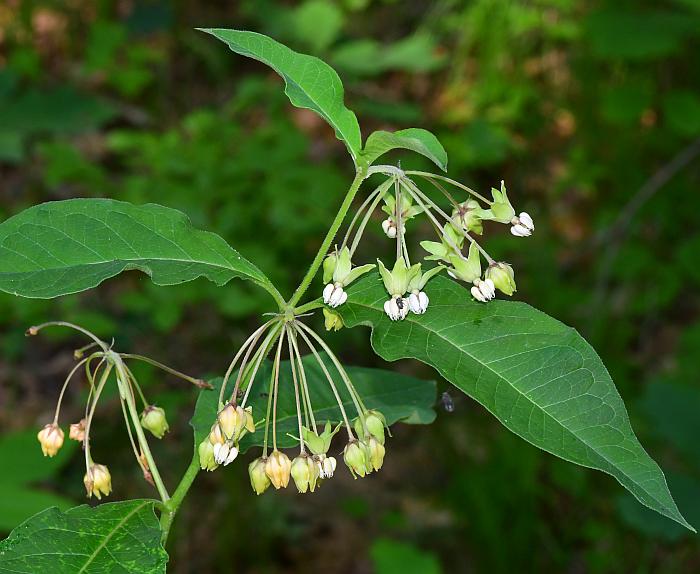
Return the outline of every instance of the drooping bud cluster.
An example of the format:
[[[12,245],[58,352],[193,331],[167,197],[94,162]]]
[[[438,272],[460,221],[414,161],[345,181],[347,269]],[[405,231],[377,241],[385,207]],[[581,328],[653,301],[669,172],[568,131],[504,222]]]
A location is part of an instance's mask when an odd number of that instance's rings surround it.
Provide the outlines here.
[[[107,465],[94,463],[90,439],[91,431],[96,424],[95,417],[97,406],[105,388],[109,383],[115,381],[134,456],[142,471],[146,481],[157,487],[163,499],[166,493],[154,461],[143,428],[157,438],[162,438],[169,429],[164,409],[147,403],[142,389],[126,363],[126,359],[145,361],[200,387],[211,387],[207,383],[180,373],[153,360],[139,355],[117,353],[111,346],[83,328],[66,322],[52,322],[28,329],[27,335],[37,335],[41,329],[51,326],[69,327],[91,338],[90,344],[74,352],[73,356],[78,361],[63,383],[56,408],[53,422],[44,426],[37,435],[43,454],[53,458],[64,444],[64,432],[58,424],[62,401],[67,388],[76,373],[83,367],[90,388],[84,418],[69,426],[69,439],[82,443],[85,463],[84,484],[88,497],[94,496],[99,499],[110,494],[112,489],[111,476]],[[144,408],[140,415],[136,406],[136,396],[142,399]],[[94,348],[98,349],[88,354],[84,351]]]
[[[247,466],[251,487],[258,496],[270,488],[283,489],[293,482],[299,493],[313,493],[324,481],[333,477],[337,468],[337,459],[329,454],[333,438],[344,427],[348,434],[348,442],[345,448],[343,459],[354,476],[364,476],[381,468],[385,453],[385,418],[378,411],[365,408],[345,369],[320,336],[297,319],[278,316],[255,331],[243,345],[232,362],[220,390],[222,396],[231,373],[238,367],[238,376],[229,402],[221,404],[217,417],[207,437],[199,446],[199,458],[201,467],[210,471],[235,461],[241,449],[239,442],[247,433],[253,433],[255,429],[251,407],[244,406],[256,381],[259,364],[271,350],[274,356],[268,395],[268,416],[265,420],[265,431],[262,437],[256,435],[246,443],[262,441],[263,453]],[[288,348],[291,385],[287,385],[286,392],[294,393],[299,436],[286,435],[298,441],[300,452],[292,459],[277,446],[277,403],[281,385],[285,380],[280,377],[282,350],[286,342]],[[300,348],[302,342],[306,345],[325,376],[338,405],[338,416],[343,420],[334,426],[328,421],[322,426],[316,420]],[[342,383],[356,410],[357,416],[351,419],[339,393],[337,383]],[[318,345],[330,359],[339,377],[332,375],[319,353]],[[238,402],[239,388],[244,397]]]
[[[389,178],[370,194],[355,215],[340,248],[327,256],[323,301],[330,307],[338,307],[347,301],[347,294],[343,289],[348,282],[331,276],[331,270],[341,270],[341,275],[350,269],[350,259],[360,240],[366,224],[380,200],[385,201],[382,209],[389,217],[381,222],[383,233],[396,242],[396,257],[390,271],[380,260],[378,267],[390,298],[384,304],[385,313],[393,321],[404,320],[410,312],[420,316],[428,310],[430,299],[424,288],[428,280],[444,268],[451,277],[470,284],[470,292],[475,301],[486,302],[493,300],[497,290],[511,296],[516,290],[512,268],[507,264],[494,261],[477,242],[473,235],[483,235],[485,220],[511,225],[511,233],[518,237],[529,237],[536,229],[532,218],[526,211],[517,215],[509,199],[505,184],[502,180],[499,188],[491,188],[491,201],[467,187],[444,176],[415,171],[406,171],[390,166],[373,166],[372,173],[385,173]],[[424,214],[438,233],[439,241],[422,241],[421,245],[428,253],[424,260],[439,261],[438,266],[421,274],[421,263],[411,264],[405,237],[407,221]],[[412,174],[429,183],[449,200],[453,207],[449,215],[418,187]],[[459,203],[444,186],[444,182],[472,196]],[[326,315],[327,329],[336,328],[336,319]],[[350,241],[350,233],[357,220],[362,221],[355,232],[354,240]],[[482,273],[481,258],[487,261],[486,271]],[[500,272],[506,268],[509,277],[504,277]],[[342,266],[339,253],[346,257]],[[356,268],[363,273],[366,266]],[[395,192],[388,192],[392,186]]]

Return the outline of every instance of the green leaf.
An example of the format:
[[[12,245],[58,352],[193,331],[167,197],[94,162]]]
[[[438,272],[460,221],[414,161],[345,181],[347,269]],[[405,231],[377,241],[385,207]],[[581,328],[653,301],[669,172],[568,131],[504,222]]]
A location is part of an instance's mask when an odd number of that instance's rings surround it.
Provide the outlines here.
[[[354,161],[356,162],[362,146],[360,128],[355,114],[344,106],[344,89],[341,81],[335,70],[318,58],[296,52],[267,36],[253,32],[225,29],[201,29],[227,44],[236,53],[259,60],[274,69],[286,82],[285,92],[294,106],[314,110],[332,126],[338,138],[345,143]]]
[[[50,298],[86,290],[126,270],[139,270],[149,275],[155,284],[162,285],[179,284],[203,276],[221,286],[235,277],[252,280],[273,293],[274,288],[260,270],[234,250],[220,236],[194,229],[186,216],[179,211],[152,204],[137,206],[124,202],[101,199],[76,199],[42,204],[26,210],[0,224],[0,290],[25,297]]]
[[[365,147],[361,153],[360,162],[370,165],[374,163],[377,158],[394,149],[400,148],[414,151],[428,158],[444,171],[447,171],[447,153],[437,138],[429,131],[419,128],[410,128],[394,132],[380,131],[373,132],[368,138]]]
[[[435,419],[436,382],[422,380],[385,370],[356,367],[345,367],[352,382],[368,409],[378,409],[385,415],[388,424],[407,421],[411,424],[429,424]],[[303,360],[312,403],[317,423],[329,422],[336,424],[342,421],[341,413],[325,376],[312,355],[306,355]],[[280,373],[277,420],[277,445],[284,449],[299,444],[286,434],[290,433],[298,437],[298,430],[293,381],[288,361],[283,361]],[[209,433],[218,411],[217,404],[222,378],[210,381],[214,386],[214,390],[201,390],[191,422],[195,432],[195,445],[199,444]],[[265,417],[272,362],[267,362],[261,367],[251,391],[248,404],[252,406],[256,423]],[[321,355],[335,383],[349,417],[354,418],[356,414],[352,401],[330,360],[326,355]],[[241,442],[241,451],[263,444],[264,424],[259,426],[254,434],[246,436]],[[232,392],[235,377],[231,377],[227,397]]]
[[[93,508],[86,505],[73,508],[64,513],[55,508],[50,508],[36,515],[15,529],[6,540],[0,542],[0,574],[34,574],[45,572],[56,574],[102,574],[108,572],[143,574],[165,574],[168,557],[160,542],[161,531],[154,510],[154,500],[134,500],[103,504]]]
[[[631,428],[625,407],[605,367],[595,352],[576,331],[523,303],[496,301],[485,304],[474,302],[466,289],[444,277],[433,278],[426,290],[431,300],[425,315],[410,314],[403,322],[391,322],[383,312],[383,305],[388,297],[377,274],[371,274],[350,287],[348,302],[337,309],[348,327],[367,325],[372,328],[372,343],[376,352],[388,361],[412,357],[434,367],[450,382],[483,405],[509,429],[535,446],[569,461],[605,472],[613,476],[643,504],[691,529],[673,500],[661,470],[640,445]]]

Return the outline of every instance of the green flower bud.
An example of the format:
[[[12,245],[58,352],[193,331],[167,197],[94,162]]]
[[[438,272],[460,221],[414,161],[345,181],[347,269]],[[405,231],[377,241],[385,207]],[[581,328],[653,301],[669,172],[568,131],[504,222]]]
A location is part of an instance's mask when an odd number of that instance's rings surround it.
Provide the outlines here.
[[[294,459],[291,466],[291,474],[297,488],[300,493],[305,493],[309,490],[314,493],[319,475],[319,469],[317,464],[311,457],[306,454],[302,454]]]
[[[482,220],[484,215],[489,215],[486,211],[482,209],[478,202],[471,199],[460,204],[454,209],[452,213],[454,224],[458,227],[464,228],[467,232],[473,232],[480,235],[483,233],[483,225]]]
[[[270,486],[271,482],[266,472],[266,467],[267,459],[262,457],[256,459],[249,464],[248,468],[251,485],[255,493],[259,495],[266,491],[269,486]]]
[[[506,295],[511,296],[516,290],[516,285],[514,279],[514,273],[512,267],[508,264],[500,262],[496,263],[492,263],[486,271],[485,278],[493,281],[494,286]]]
[[[368,436],[374,436],[381,444],[385,444],[385,432],[386,420],[383,414],[376,410],[369,410],[363,415],[355,419],[354,426],[356,433],[363,438],[368,438]],[[364,418],[364,427],[362,423]],[[367,432],[364,431],[366,427]]]
[[[475,243],[471,243],[468,256],[466,259],[460,254],[449,255],[449,261],[452,265],[452,269],[448,269],[448,274],[454,278],[470,283],[481,276],[481,266],[480,255]]]
[[[161,408],[151,405],[144,410],[140,417],[141,426],[152,433],[156,438],[161,439],[169,429],[164,410]]]
[[[340,315],[336,312],[324,307],[323,311],[325,322],[325,329],[328,331],[337,331],[344,327],[343,321]]]
[[[208,438],[199,443],[198,450],[200,466],[202,470],[212,471],[216,469],[218,465],[215,460],[214,453],[214,447]]]
[[[385,448],[383,444],[372,436],[366,443],[369,454],[369,466],[371,466],[373,470],[378,471],[382,467],[385,454]]]
[[[367,463],[368,461],[367,452],[363,444],[362,446],[358,440],[353,440],[346,445],[343,453],[344,461],[354,478],[357,478],[356,474],[363,478],[367,473]]]

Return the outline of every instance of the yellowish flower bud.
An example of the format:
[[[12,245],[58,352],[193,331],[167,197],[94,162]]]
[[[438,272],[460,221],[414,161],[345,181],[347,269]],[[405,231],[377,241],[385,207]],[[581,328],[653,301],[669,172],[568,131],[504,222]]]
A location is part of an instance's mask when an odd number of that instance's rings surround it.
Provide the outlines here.
[[[370,437],[366,444],[369,455],[369,466],[371,466],[373,470],[378,471],[382,467],[385,454],[385,447],[374,437]]]
[[[219,444],[223,444],[226,440],[223,435],[222,431],[219,424],[215,424],[211,431],[209,435],[209,442],[213,445]]]
[[[146,408],[141,415],[141,426],[152,433],[156,438],[161,439],[164,435],[170,429],[163,409],[152,405]]]
[[[212,471],[219,467],[215,460],[214,453],[214,447],[209,439],[205,439],[199,444],[198,449],[200,466],[203,470]]]
[[[353,478],[357,478],[356,474],[363,478],[367,473],[367,456],[365,448],[356,440],[353,440],[346,445],[343,453],[344,461],[350,470]]]
[[[271,482],[266,472],[266,464],[268,459],[260,457],[250,463],[248,468],[251,485],[255,493],[259,495],[266,491],[269,486],[270,486]]]
[[[233,405],[232,403],[228,403],[219,413],[218,418],[219,426],[227,439],[236,441],[238,439],[242,429],[246,427],[247,419],[246,413],[242,407]]]
[[[309,489],[312,493],[316,487],[316,483],[319,476],[319,470],[317,465],[309,455],[303,454],[293,459],[291,467],[291,474],[297,488],[300,493],[306,493]]]
[[[96,496],[99,501],[103,495],[108,496],[111,492],[112,488],[111,481],[111,476],[108,468],[104,465],[92,463],[84,478],[84,483],[88,497]]]
[[[51,457],[55,456],[62,446],[64,439],[64,432],[57,424],[53,423],[44,426],[42,430],[37,434],[37,438],[40,443],[43,455]]]
[[[265,465],[265,471],[273,486],[277,489],[288,486],[291,472],[291,462],[287,455],[275,449],[269,457]]]
[[[69,434],[69,438],[76,441],[81,442],[85,439],[85,433],[86,419],[81,419],[78,423],[74,423],[70,425]]]
[[[332,310],[328,309],[324,307],[323,311],[325,326],[326,331],[337,331],[344,327],[343,321],[340,315],[336,312]]]
[[[370,410],[356,419],[355,420],[354,427],[357,434],[363,438],[368,438],[367,434],[376,438],[381,444],[385,444],[385,430],[386,420],[383,414],[376,410]]]

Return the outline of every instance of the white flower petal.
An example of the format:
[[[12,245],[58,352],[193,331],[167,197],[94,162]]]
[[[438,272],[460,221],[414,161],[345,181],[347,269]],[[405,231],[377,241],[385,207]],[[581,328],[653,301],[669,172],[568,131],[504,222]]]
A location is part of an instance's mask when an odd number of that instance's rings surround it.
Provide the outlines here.
[[[418,294],[418,297],[422,308],[422,312],[426,312],[429,303],[429,299],[426,293],[422,291]]]
[[[421,308],[419,297],[417,293],[411,293],[408,299],[409,308],[412,312],[416,314],[420,314],[424,312]]]
[[[531,217],[528,213],[522,211],[519,215],[519,219],[521,224],[531,231],[534,231],[535,227],[534,228],[534,223]]]
[[[517,224],[511,227],[511,234],[517,237],[526,237],[531,235],[531,231],[523,225]]]
[[[331,297],[332,294],[334,290],[334,286],[331,282],[325,286],[325,287],[323,291],[323,300],[325,304],[329,304]]]
[[[482,302],[486,302],[487,300],[477,286],[473,286],[470,291],[473,297],[478,300]]]

